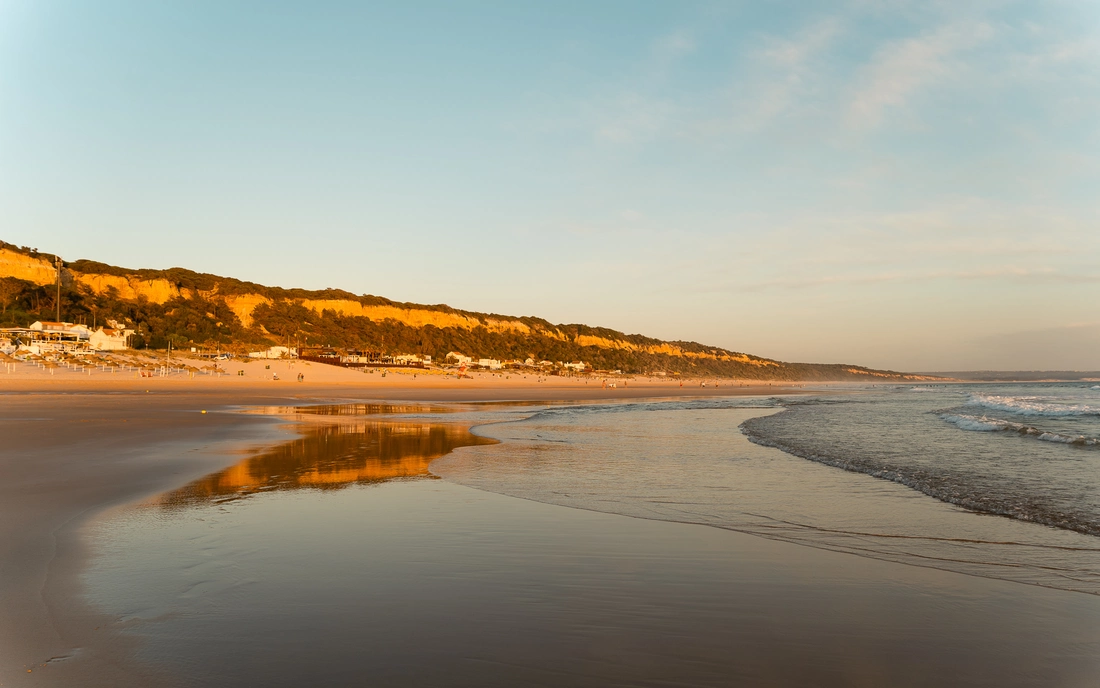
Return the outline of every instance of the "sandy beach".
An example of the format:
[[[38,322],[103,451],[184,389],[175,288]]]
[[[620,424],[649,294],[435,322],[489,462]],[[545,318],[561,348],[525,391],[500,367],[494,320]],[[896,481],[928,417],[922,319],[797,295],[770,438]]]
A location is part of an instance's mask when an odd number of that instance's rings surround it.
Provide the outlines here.
[[[468,371],[460,375],[452,370],[401,368],[356,369],[292,360],[237,359],[217,362],[217,373],[211,361],[177,356],[170,359],[161,354],[157,357],[140,357],[144,368],[39,366],[29,363],[16,363],[8,367],[0,366],[0,391],[95,391],[206,392],[241,395],[243,399],[284,396],[290,398],[344,393],[359,396],[378,395],[439,400],[631,398],[668,395],[761,394],[806,388],[810,383],[765,382],[692,378],[680,379],[640,376],[561,376],[509,371]],[[175,372],[162,376],[156,368],[170,366]],[[832,388],[843,388],[845,383],[831,383]]]
[[[293,618],[211,592],[206,622],[218,627],[218,613],[272,635],[262,645],[206,643],[218,634],[184,625],[178,639],[170,633],[188,618],[141,601],[153,579],[135,576],[126,563],[133,552],[160,546],[177,573],[220,562],[268,573],[270,560],[251,561],[234,537],[270,542],[286,571],[313,570],[326,581],[380,564],[328,562],[302,526],[252,533],[257,524],[279,522],[279,508],[261,518],[213,504],[151,541],[89,538],[89,533],[126,533],[131,506],[197,482],[247,458],[295,440],[301,429],[268,415],[236,412],[244,407],[378,402],[586,401],[803,392],[802,386],[702,386],[637,379],[612,389],[573,378],[524,379],[486,374],[463,380],[430,375],[376,374],[275,362],[250,365],[261,375],[210,377],[130,377],[108,372],[17,371],[0,376],[0,506],[0,686],[226,685],[298,685],[309,677],[329,685],[351,685],[370,675],[388,685],[666,685],[672,683],[770,685],[924,685],[941,672],[953,672],[972,685],[1042,685],[1053,670],[1062,685],[1087,685],[1097,665],[1096,598],[870,560],[693,525],[661,523],[529,502],[428,478],[426,461],[397,476],[422,479],[354,485],[323,502],[366,511],[372,526],[348,552],[387,551],[389,564],[369,577],[369,595],[299,600]],[[175,561],[212,527],[218,535],[207,547],[214,559]],[[107,613],[90,588],[120,604],[143,609],[122,615]],[[328,645],[332,655],[322,668],[306,660],[320,649],[309,642]],[[1051,648],[1077,634],[1072,652]],[[309,500],[290,504],[295,514],[314,508]],[[148,654],[155,647],[174,647],[174,654]],[[152,636],[134,632],[153,622]],[[201,667],[187,657],[208,657]]]

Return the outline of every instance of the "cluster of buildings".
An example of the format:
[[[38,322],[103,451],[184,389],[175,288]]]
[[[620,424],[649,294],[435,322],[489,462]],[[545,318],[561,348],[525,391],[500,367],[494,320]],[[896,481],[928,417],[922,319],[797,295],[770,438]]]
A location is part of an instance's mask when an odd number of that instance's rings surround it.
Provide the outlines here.
[[[352,368],[379,367],[403,367],[424,368],[432,364],[431,355],[411,354],[390,355],[377,351],[364,351],[353,349],[343,350],[327,347],[304,347],[300,350],[286,347],[273,347],[267,351],[276,355],[260,356],[249,354],[253,357],[295,358]]]
[[[449,352],[446,357],[447,363],[470,368],[479,368],[492,370],[509,369],[560,369],[579,373],[592,370],[590,366],[583,361],[563,362],[554,362],[546,360],[537,361],[532,358],[528,358],[522,361],[517,359],[511,360],[503,360],[483,358],[475,359],[457,352]]]
[[[109,327],[100,327],[94,330],[84,325],[64,322],[38,321],[26,328],[0,328],[0,351],[8,355],[27,354],[44,355],[55,352],[109,351],[127,349],[135,331],[108,320]],[[384,366],[425,367],[432,365],[432,356],[419,354],[385,355],[378,352],[352,351],[342,353],[329,349],[299,350],[295,347],[273,346],[265,350],[250,352],[248,356],[254,359],[269,359],[302,358],[351,367],[378,365]],[[582,373],[592,369],[582,361],[565,362],[537,361],[530,357],[525,360],[503,360],[473,357],[452,351],[447,354],[443,365],[491,370],[514,369],[526,369]]]
[[[85,325],[64,322],[38,321],[25,328],[0,328],[0,351],[9,355],[24,353],[39,355],[60,351],[69,352],[94,350],[101,351],[128,349],[131,337],[135,334],[134,330],[121,327],[118,323],[110,322],[111,327],[101,327],[93,331]]]
[[[299,357],[297,347],[273,346],[265,350],[247,353],[249,358],[258,359],[272,359],[295,358]]]

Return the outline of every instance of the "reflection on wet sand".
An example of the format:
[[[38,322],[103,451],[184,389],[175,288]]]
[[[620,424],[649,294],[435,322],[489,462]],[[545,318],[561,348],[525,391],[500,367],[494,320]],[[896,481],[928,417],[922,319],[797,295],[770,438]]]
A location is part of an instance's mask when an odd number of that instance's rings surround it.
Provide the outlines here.
[[[309,488],[336,489],[352,484],[422,477],[429,477],[428,464],[458,447],[483,444],[493,444],[497,441],[472,435],[466,426],[454,424],[388,421],[378,420],[336,425],[306,425],[300,428],[302,435],[298,439],[254,455],[233,466],[200,479],[158,498],[156,503],[167,508],[182,508],[212,502],[222,503],[239,499],[261,492]]]
[[[422,404],[360,403],[358,404],[327,404],[300,406],[262,406],[245,409],[245,413],[264,415],[285,416],[301,415],[308,416],[368,416],[414,414],[441,414],[452,413],[472,408],[468,405],[453,405],[447,406]]]
[[[561,405],[574,405],[584,402],[544,401],[536,403],[528,401],[512,401],[505,400],[468,403],[429,404],[419,403],[359,403],[323,404],[292,406],[288,405],[260,406],[243,409],[244,413],[272,416],[294,417],[298,421],[312,420],[316,417],[347,416],[380,416],[440,414],[457,414],[513,408],[519,409],[528,408],[533,409]]]

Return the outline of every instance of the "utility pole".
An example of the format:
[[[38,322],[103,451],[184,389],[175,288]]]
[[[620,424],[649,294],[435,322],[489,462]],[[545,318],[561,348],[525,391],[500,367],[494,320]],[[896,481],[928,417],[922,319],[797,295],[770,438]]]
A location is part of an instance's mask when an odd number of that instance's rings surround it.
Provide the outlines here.
[[[60,306],[61,306],[60,299],[60,288],[62,261],[59,256],[55,256],[56,274],[57,300],[56,298],[57,314],[57,321],[61,323]]]

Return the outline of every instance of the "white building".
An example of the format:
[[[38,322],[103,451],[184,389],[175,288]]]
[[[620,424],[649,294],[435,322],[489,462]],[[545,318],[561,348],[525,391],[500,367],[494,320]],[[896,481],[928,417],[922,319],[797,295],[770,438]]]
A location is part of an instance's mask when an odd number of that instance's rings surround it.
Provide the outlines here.
[[[578,372],[582,372],[588,367],[584,362],[576,361],[569,363],[564,363],[563,367],[574,370]]]
[[[460,365],[469,365],[473,363],[473,358],[457,352],[449,352],[445,358],[448,361],[453,360]]]
[[[502,368],[502,364],[500,360],[492,359],[482,358],[478,360],[477,364],[479,367],[486,368],[493,370],[498,370]]]
[[[431,364],[431,355],[410,354],[394,355],[393,358],[394,363],[404,365],[414,365],[418,364],[427,365]]]
[[[75,325],[71,323],[47,321],[37,321],[28,328],[5,328],[4,332],[7,337],[13,340],[19,340],[22,344],[21,348],[39,354],[45,351],[64,350],[83,350],[86,346],[91,333],[85,325]]]
[[[89,347],[96,350],[120,350],[128,348],[128,341],[134,330],[110,328],[99,328],[96,332],[92,333],[89,338]]]
[[[293,358],[297,357],[297,349],[292,347],[278,346],[273,346],[264,351],[255,352],[251,352],[247,355],[251,358],[260,359],[270,359]]]
[[[85,341],[89,339],[91,333],[89,328],[83,325],[64,322],[44,321],[35,321],[28,329],[41,332],[48,334],[55,334],[70,339],[74,338]]]

